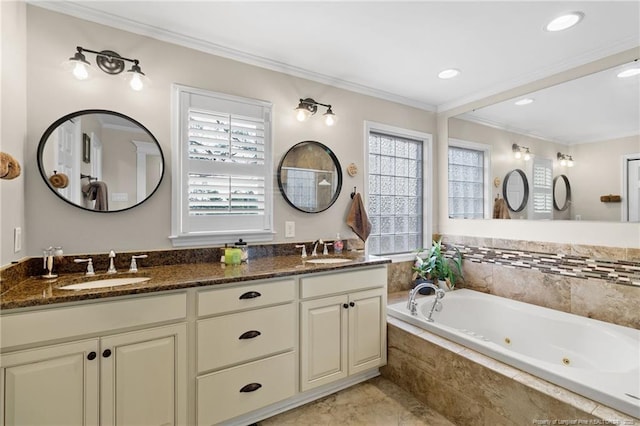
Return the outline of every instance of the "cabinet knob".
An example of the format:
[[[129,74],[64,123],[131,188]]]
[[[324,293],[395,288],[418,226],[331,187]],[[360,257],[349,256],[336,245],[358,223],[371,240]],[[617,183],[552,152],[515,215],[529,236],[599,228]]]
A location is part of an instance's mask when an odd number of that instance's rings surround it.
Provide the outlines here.
[[[257,337],[261,335],[261,332],[256,330],[245,331],[241,336],[240,334],[239,339],[243,340],[246,339],[251,339]]]
[[[244,386],[240,389],[240,392],[246,393],[251,392],[253,392],[261,388],[263,386],[259,383],[251,383]]]
[[[351,307],[354,307],[355,305],[355,304],[353,301],[349,303],[350,308]]]
[[[348,309],[349,307],[350,306],[346,303],[344,303],[343,306],[343,308]]]
[[[239,297],[240,300],[257,298],[261,296],[261,293],[254,291],[250,291],[243,294]]]
[[[102,355],[105,359],[106,358],[110,357],[112,353],[110,349],[107,349],[103,351]]]
[[[97,356],[96,352],[94,351],[91,352],[87,355],[87,359],[91,361],[92,360],[94,360]]]

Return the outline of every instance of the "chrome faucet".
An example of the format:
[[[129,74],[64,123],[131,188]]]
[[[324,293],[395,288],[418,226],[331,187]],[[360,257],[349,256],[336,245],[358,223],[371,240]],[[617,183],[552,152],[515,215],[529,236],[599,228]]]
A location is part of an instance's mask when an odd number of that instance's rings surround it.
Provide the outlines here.
[[[317,256],[317,248],[319,244],[324,244],[323,240],[321,239],[317,239],[319,240],[314,241],[313,246],[313,248],[311,256]]]
[[[327,242],[323,243],[323,255],[327,255],[329,254],[327,246],[328,247],[333,245],[333,243],[325,243]]]
[[[85,275],[90,276],[95,275],[95,274],[91,257],[90,257],[82,259],[78,258],[74,259],[75,264],[76,263],[87,263],[87,267]]]
[[[434,301],[428,314],[426,320],[429,322],[433,322],[432,316],[434,311],[439,311],[442,309],[442,305],[439,299],[442,299],[445,295],[445,291],[439,288],[431,283],[420,283],[415,286],[410,292],[407,304],[407,309],[410,311],[411,315],[417,315],[417,303],[415,300],[416,295],[418,294],[419,290],[426,287],[431,288],[435,291],[435,296]]]
[[[127,272],[133,273],[138,272],[137,264],[136,259],[148,258],[147,257],[149,256],[145,254],[142,255],[134,255],[131,257],[131,261],[129,271]]]

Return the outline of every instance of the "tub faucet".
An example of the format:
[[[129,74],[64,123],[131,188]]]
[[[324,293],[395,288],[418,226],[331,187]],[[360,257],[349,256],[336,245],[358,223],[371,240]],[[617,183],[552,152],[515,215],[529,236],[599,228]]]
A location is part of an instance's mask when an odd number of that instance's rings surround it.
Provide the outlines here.
[[[433,322],[432,315],[434,311],[438,311],[441,309],[442,305],[439,299],[442,299],[445,295],[445,291],[439,288],[431,283],[419,283],[410,291],[407,305],[407,309],[410,311],[411,315],[417,315],[417,303],[415,300],[416,295],[418,294],[419,290],[426,287],[431,288],[435,291],[435,298],[427,317],[427,321]]]

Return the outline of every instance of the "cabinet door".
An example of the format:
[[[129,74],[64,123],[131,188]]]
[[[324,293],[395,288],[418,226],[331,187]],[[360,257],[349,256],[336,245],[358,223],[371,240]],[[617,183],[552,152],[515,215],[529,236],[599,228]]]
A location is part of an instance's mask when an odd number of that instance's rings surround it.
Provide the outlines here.
[[[301,302],[301,390],[304,391],[346,377],[348,373],[347,368],[347,354],[348,299],[347,295],[343,295]]]
[[[386,361],[386,293],[383,289],[352,293],[349,298],[349,375],[384,365]]]
[[[98,339],[60,345],[52,346],[0,355],[0,424],[5,426],[16,425],[63,425],[67,426],[82,425],[98,425],[98,386],[99,360],[97,356]]]
[[[186,424],[186,323],[111,336],[101,339],[101,425],[167,425]]]

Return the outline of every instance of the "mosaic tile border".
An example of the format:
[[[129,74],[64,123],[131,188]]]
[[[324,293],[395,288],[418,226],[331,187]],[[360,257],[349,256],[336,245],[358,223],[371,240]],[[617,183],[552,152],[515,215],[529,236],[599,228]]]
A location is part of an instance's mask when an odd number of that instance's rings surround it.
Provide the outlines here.
[[[640,262],[628,260],[608,260],[598,259],[591,256],[575,255],[571,254],[538,252],[516,249],[509,249],[469,245],[458,242],[445,241],[449,254],[453,254],[453,247],[457,248],[462,254],[464,260],[477,263],[502,265],[508,267],[521,268],[540,271],[546,273],[586,279],[599,279],[618,284],[629,285],[640,287]]]

